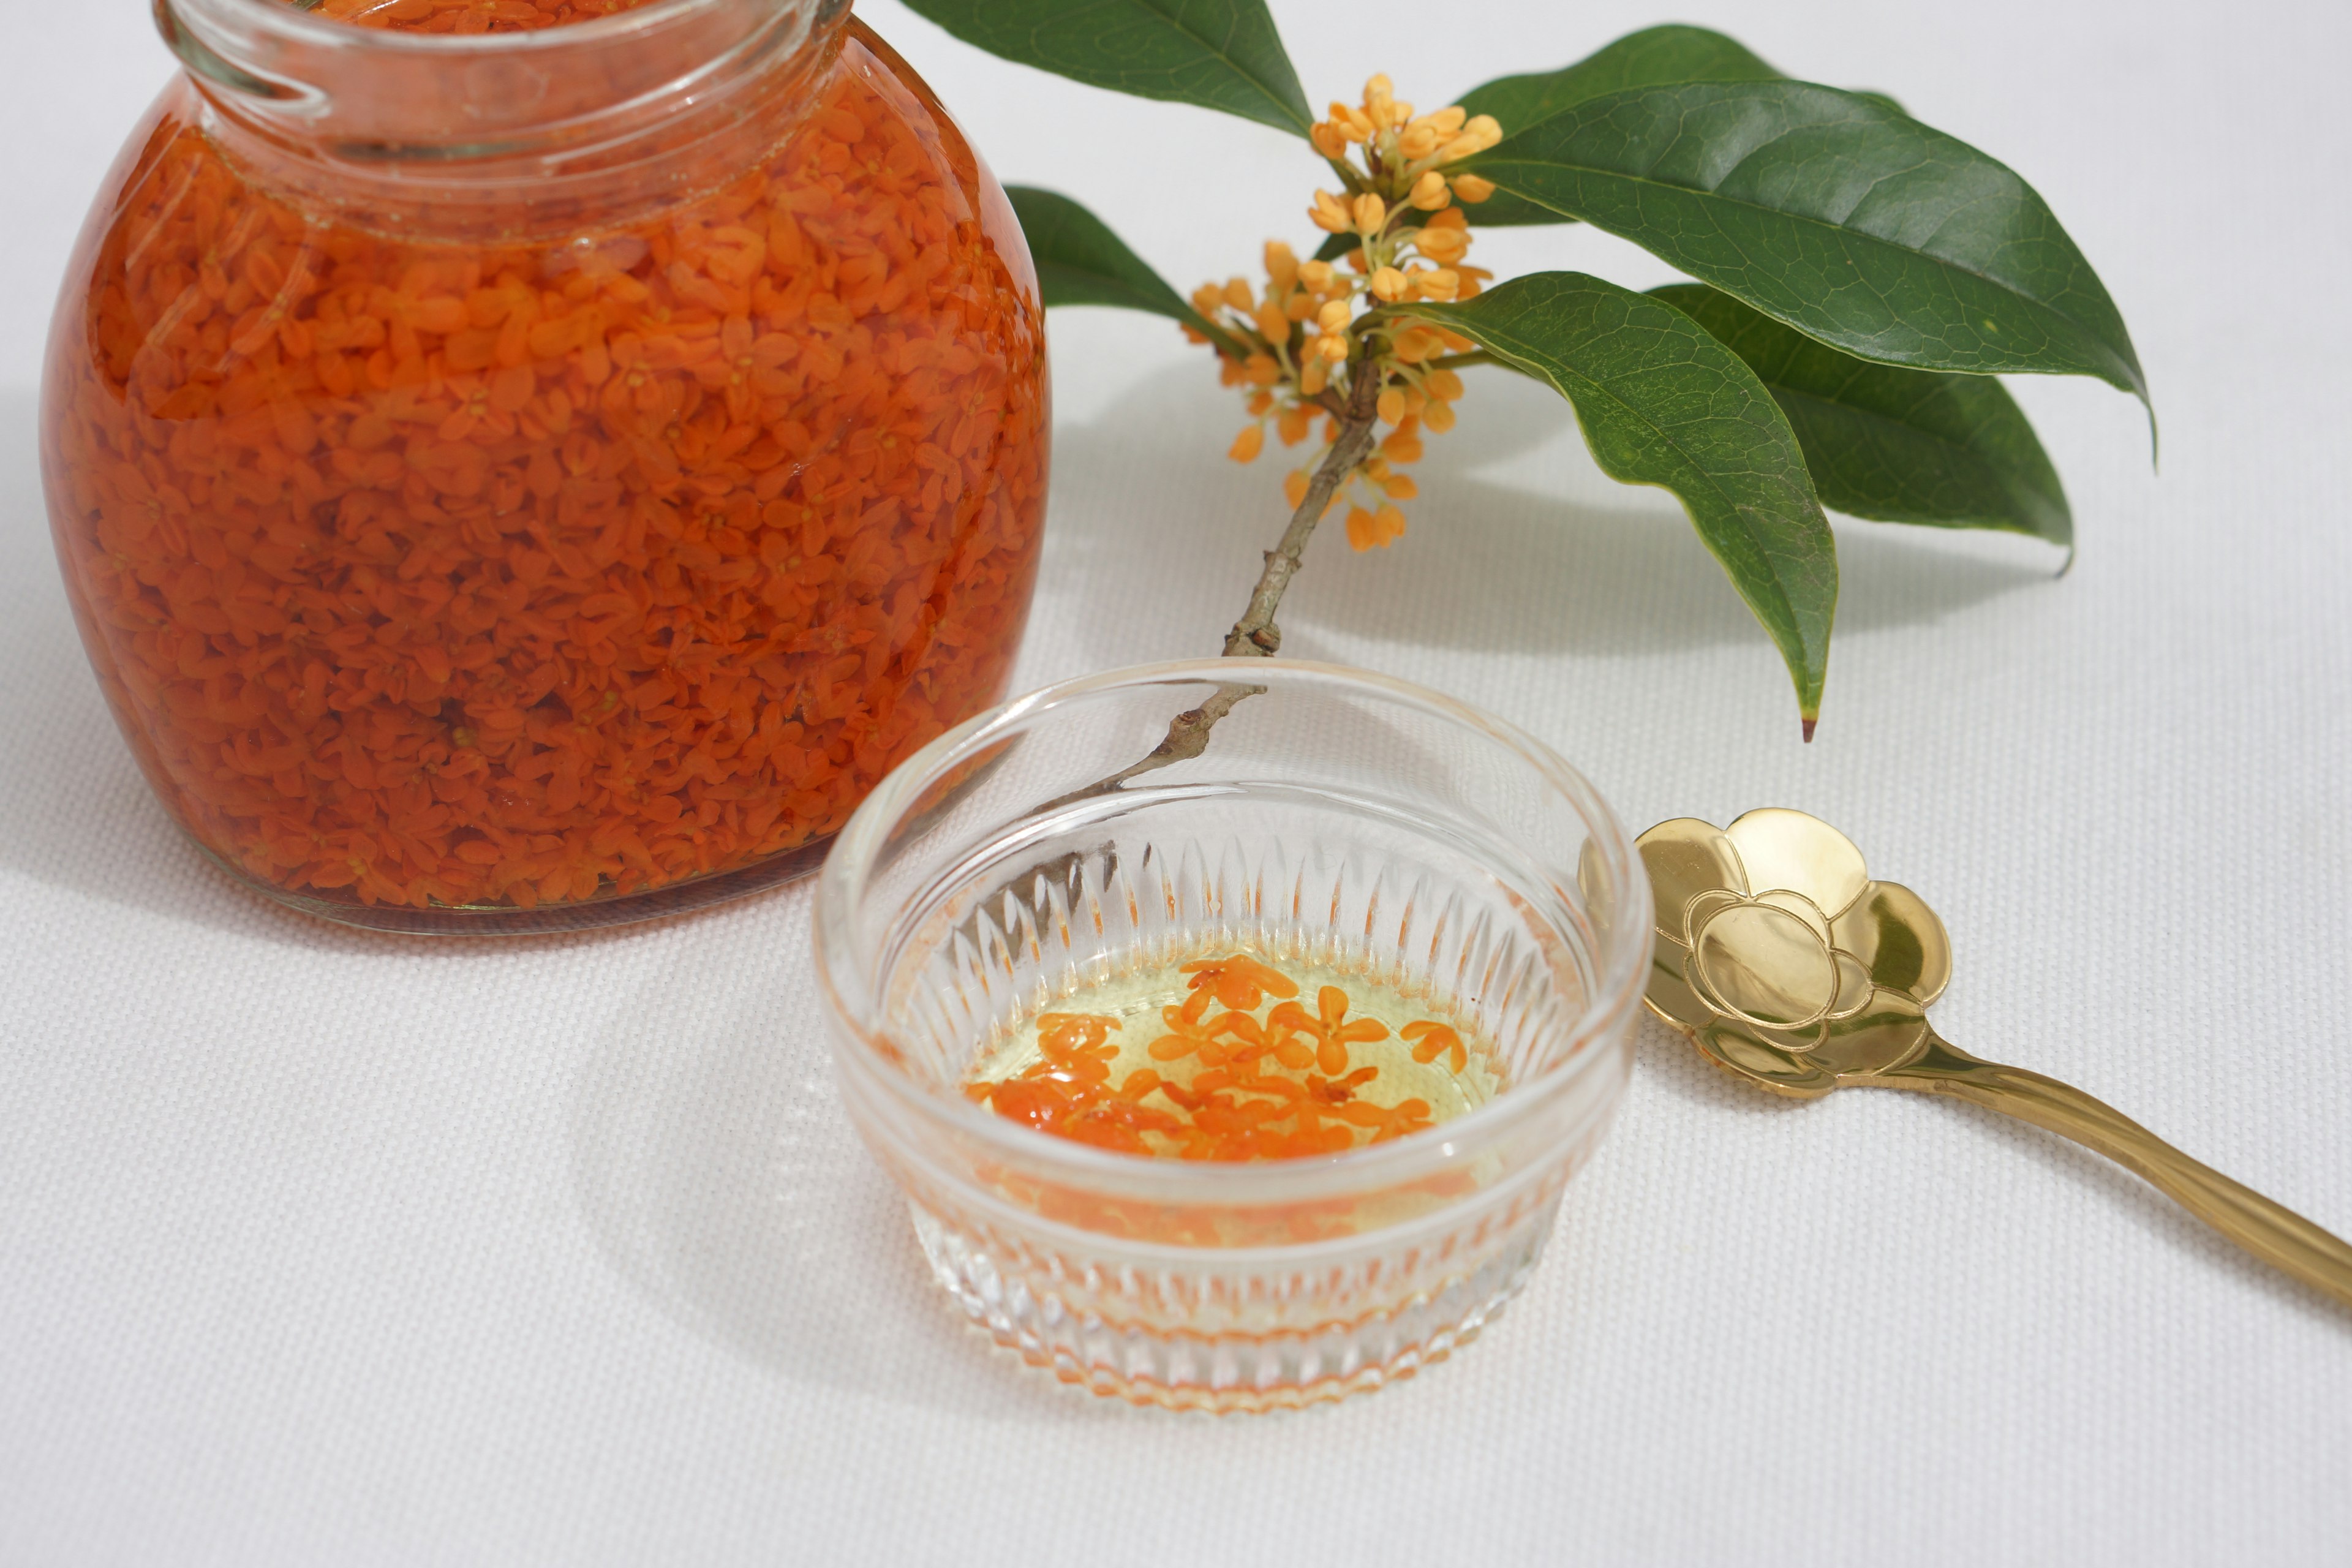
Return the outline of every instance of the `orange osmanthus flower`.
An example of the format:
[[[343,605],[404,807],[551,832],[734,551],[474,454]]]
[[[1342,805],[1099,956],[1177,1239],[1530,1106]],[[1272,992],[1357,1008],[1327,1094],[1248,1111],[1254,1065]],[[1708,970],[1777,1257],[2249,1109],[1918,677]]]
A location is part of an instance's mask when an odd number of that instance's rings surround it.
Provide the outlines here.
[[[1395,98],[1388,77],[1374,76],[1357,107],[1337,102],[1310,132],[1315,147],[1342,170],[1348,191],[1316,190],[1307,216],[1320,230],[1357,240],[1339,268],[1320,259],[1301,262],[1282,240],[1268,241],[1263,257],[1267,283],[1258,291],[1239,277],[1196,289],[1192,303],[1244,345],[1244,357],[1222,356],[1224,384],[1249,386],[1250,424],[1227,453],[1239,463],[1254,461],[1264,448],[1267,424],[1286,447],[1305,441],[1318,414],[1325,416],[1324,448],[1336,437],[1338,416],[1359,376],[1377,377],[1379,420],[1392,429],[1377,456],[1359,464],[1331,498],[1335,508],[1360,485],[1374,494],[1346,515],[1349,542],[1359,551],[1385,547],[1405,532],[1405,516],[1394,503],[1418,494],[1412,479],[1391,470],[1422,456],[1418,429],[1450,430],[1464,385],[1451,368],[1430,361],[1475,349],[1468,339],[1426,325],[1396,326],[1370,314],[1385,304],[1473,299],[1491,274],[1464,262],[1472,239],[1461,203],[1482,203],[1494,191],[1491,183],[1440,167],[1494,145],[1503,134],[1494,119],[1450,106],[1423,116]],[[1284,490],[1294,509],[1304,503],[1313,464],[1287,474]]]

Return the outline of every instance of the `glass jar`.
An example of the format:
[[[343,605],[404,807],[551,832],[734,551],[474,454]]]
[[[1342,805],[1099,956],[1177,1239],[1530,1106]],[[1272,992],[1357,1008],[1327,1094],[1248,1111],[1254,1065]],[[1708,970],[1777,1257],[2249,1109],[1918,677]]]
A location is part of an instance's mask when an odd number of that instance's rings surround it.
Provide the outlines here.
[[[1405,1377],[1473,1339],[1529,1277],[1549,1238],[1566,1184],[1599,1143],[1626,1084],[1654,933],[1649,884],[1632,840],[1591,785],[1548,747],[1507,724],[1431,692],[1370,674],[1285,659],[1250,661],[1248,695],[1218,722],[1205,752],[1103,790],[1097,781],[1153,749],[1173,716],[1231,687],[1233,660],[1190,661],[1088,676],[1017,700],[943,736],[881,784],[849,824],[819,881],[814,933],[837,1079],[850,1121],[898,1184],[936,1277],[971,1320],[1032,1364],[1097,1393],[1171,1407],[1250,1412],[1336,1399]],[[965,1086],[1018,1024],[1136,973],[1237,950],[1283,969],[1336,970],[1441,1007],[1489,1046],[1497,1089],[1480,1105],[1425,1131],[1326,1155],[1240,1162],[1136,1155],[1045,1133],[974,1101]]]
[[[47,356],[41,441],[55,543],[87,650],[116,718],[161,801],[203,851],[247,885],[314,915],[399,931],[530,931],[610,923],[717,901],[811,868],[863,795],[903,756],[1003,695],[1033,587],[1047,476],[1048,394],[1039,291],[1017,223],[999,186],[919,79],[836,0],[327,0],[364,26],[267,0],[156,0],[158,22],[186,68],[130,142],[96,205],[65,282]],[[536,11],[568,25],[496,31]]]

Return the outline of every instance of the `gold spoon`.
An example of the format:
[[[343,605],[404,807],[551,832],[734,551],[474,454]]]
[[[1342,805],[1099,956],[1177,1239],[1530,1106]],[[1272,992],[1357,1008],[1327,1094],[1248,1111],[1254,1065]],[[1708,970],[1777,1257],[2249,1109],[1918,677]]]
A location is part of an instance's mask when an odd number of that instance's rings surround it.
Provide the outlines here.
[[[1938,1037],[1924,1014],[1951,977],[1949,939],[1935,912],[1906,887],[1868,879],[1859,849],[1830,825],[1791,809],[1751,810],[1725,829],[1688,817],[1651,827],[1637,842],[1655,898],[1658,942],[1645,1002],[1717,1065],[1780,1095],[1812,1099],[1848,1085],[1906,1089],[1955,1096],[2060,1134],[2125,1165],[2246,1251],[2342,1302],[2352,1306],[2352,1245],[2183,1153],[2094,1097],[2038,1073],[1976,1059]]]

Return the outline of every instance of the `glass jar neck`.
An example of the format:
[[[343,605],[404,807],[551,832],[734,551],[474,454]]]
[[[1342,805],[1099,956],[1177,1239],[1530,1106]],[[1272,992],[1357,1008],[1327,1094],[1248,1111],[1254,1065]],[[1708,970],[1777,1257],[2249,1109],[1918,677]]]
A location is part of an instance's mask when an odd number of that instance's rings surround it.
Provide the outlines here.
[[[532,237],[603,226],[707,190],[750,166],[805,113],[834,59],[851,0],[663,0],[605,18],[532,31],[467,36],[394,32],[322,18],[278,0],[152,0],[157,26],[181,59],[205,106],[205,128],[250,175],[305,206],[331,208],[339,219],[419,238]]]

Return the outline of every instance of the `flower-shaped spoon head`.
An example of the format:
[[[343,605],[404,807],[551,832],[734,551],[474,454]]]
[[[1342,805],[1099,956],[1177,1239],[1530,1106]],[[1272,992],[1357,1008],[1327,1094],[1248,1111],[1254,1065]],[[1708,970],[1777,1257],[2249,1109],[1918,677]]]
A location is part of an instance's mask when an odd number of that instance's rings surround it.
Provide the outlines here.
[[[1831,826],[1796,810],[1769,808],[1747,813],[1723,830],[1692,817],[1667,821],[1643,834],[1637,843],[1654,894],[1658,940],[1645,1001],[1718,1066],[1780,1094],[1810,1098],[1903,1065],[1921,1054],[1930,1037],[1924,1011],[1950,979],[1949,944],[1942,923],[1922,899],[1899,884],[1870,880],[1860,850]]]

